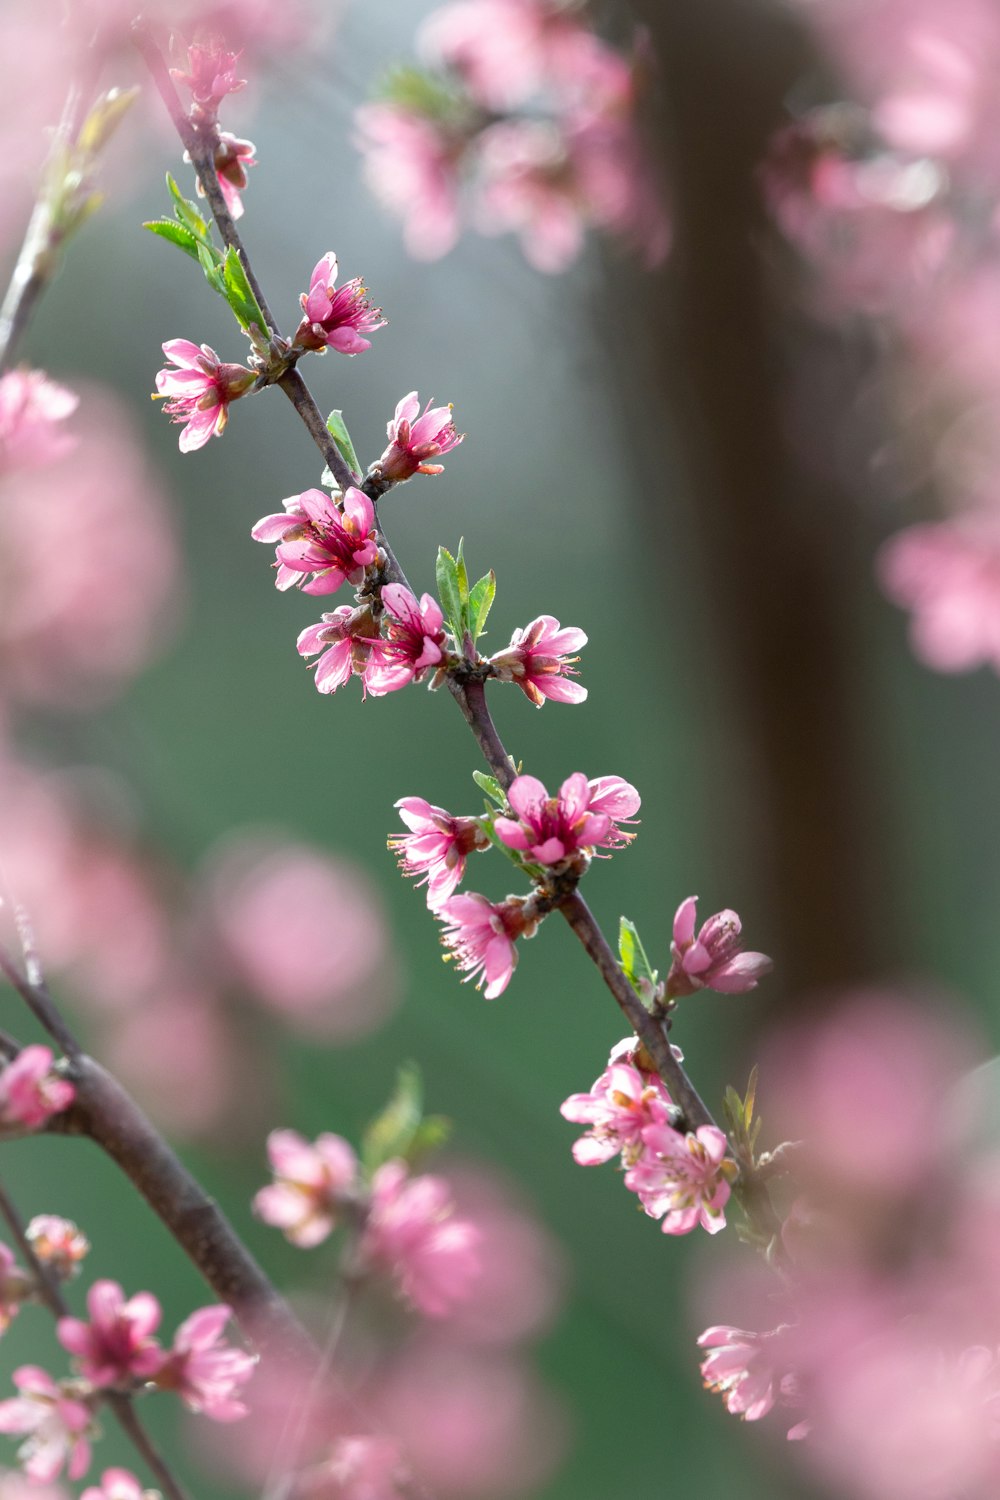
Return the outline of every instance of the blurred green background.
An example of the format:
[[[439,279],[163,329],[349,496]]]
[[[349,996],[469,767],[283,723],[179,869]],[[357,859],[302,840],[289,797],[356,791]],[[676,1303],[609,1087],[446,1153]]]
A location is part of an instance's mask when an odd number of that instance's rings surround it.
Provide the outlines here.
[[[862,334],[816,335],[774,288],[734,332],[722,303],[704,345],[732,337],[747,360],[764,314],[772,418],[788,445],[747,460],[747,496],[736,492],[703,398],[711,366],[691,368],[691,267],[720,248],[712,234],[693,246],[685,217],[684,116],[669,90],[656,126],[672,144],[679,252],[655,280],[594,249],[569,276],[549,280],[528,269],[511,243],[468,236],[443,263],[416,265],[362,185],[350,119],[391,48],[404,56],[424,2],[376,0],[348,9],[325,51],[284,63],[235,102],[227,122],[258,145],[242,228],[267,297],[287,332],[314,261],[335,248],[344,276],[362,275],[390,321],[368,354],[349,362],[333,354],[304,370],[322,408],[342,407],[364,461],[381,452],[384,422],[407,390],[453,403],[466,440],[438,479],[416,480],[384,501],[381,520],[416,589],[433,588],[434,551],[463,537],[471,569],[498,572],[489,648],[542,611],[589,632],[581,667],[588,703],[536,711],[512,688],[491,695],[508,748],[551,787],[572,771],[626,776],[644,796],[636,844],[590,872],[585,894],[610,935],[625,912],[663,968],[675,906],[696,891],[706,913],[735,906],[751,946],[773,954],[776,974],[755,997],[700,996],[684,1007],[676,1034],[707,1100],[745,1079],[759,1028],[839,984],[909,980],[956,990],[994,1042],[1000,804],[992,793],[1000,700],[995,678],[936,679],[909,658],[902,621],[876,594],[869,558],[888,521],[884,498],[838,450],[857,372],[872,368]],[[277,594],[249,527],[283,498],[319,482],[313,446],[278,392],[234,410],[224,439],[182,458],[174,430],[148,400],[164,339],[187,337],[241,358],[241,339],[190,263],[138,228],[165,208],[164,170],[188,179],[166,130],[151,130],[129,164],[127,182],[81,237],[30,332],[23,354],[67,383],[98,377],[125,394],[175,499],[189,582],[181,634],[124,698],[93,720],[39,722],[31,734],[46,755],[112,765],[138,788],[146,832],[187,869],[234,824],[273,824],[363,864],[385,903],[403,973],[404,1001],[388,1027],[349,1049],[286,1040],[273,1044],[279,1125],[357,1137],[409,1057],[423,1068],[428,1106],[454,1120],[453,1149],[510,1173],[567,1254],[566,1307],[538,1350],[539,1367],[570,1413],[568,1456],[537,1500],[611,1500],[615,1496],[805,1494],[776,1441],[737,1423],[699,1385],[694,1337],[724,1316],[698,1292],[693,1263],[722,1271],[733,1247],[700,1235],[672,1242],[636,1210],[613,1171],[574,1168],[560,1100],[589,1085],[624,1028],[570,933],[553,919],[524,950],[509,992],[490,1004],[443,967],[434,921],[385,848],[398,796],[419,794],[459,812],[478,809],[476,750],[449,698],[415,689],[363,704],[355,686],[324,699],[294,652],[295,634],[319,615],[309,598]],[[8,1146],[4,1172],[25,1213],[56,1210],[79,1221],[95,1243],[89,1269],[160,1295],[169,1325],[209,1298],[156,1221],[91,1146],[45,1139]],[[288,1287],[323,1276],[250,1215],[250,1197],[267,1175],[261,1139],[183,1150],[265,1265]],[[790,606],[771,628],[788,657],[755,653],[754,598],[733,612],[734,538],[749,524],[776,564],[768,577],[756,551],[743,552],[762,605]],[[793,613],[811,552],[838,567],[817,584],[816,611],[834,602],[826,657],[809,654],[809,624]],[[795,548],[782,562],[773,513],[748,516],[758,484],[778,467],[796,518]],[[36,1319],[21,1318],[0,1347],[3,1371],[43,1358]],[[783,411],[790,391],[808,403],[819,442],[804,464]],[[763,287],[767,260],[749,210],[735,251]],[[776,875],[794,807],[803,808],[795,877]],[[495,857],[474,867],[472,887],[503,895],[506,870]],[[745,5],[741,24],[766,48],[772,11]],[[806,788],[783,807],[774,790],[788,780],[778,743]],[[732,49],[712,33],[705,54],[732,69]],[[10,997],[4,1024],[23,1030]],[[773,739],[754,728],[755,703]]]

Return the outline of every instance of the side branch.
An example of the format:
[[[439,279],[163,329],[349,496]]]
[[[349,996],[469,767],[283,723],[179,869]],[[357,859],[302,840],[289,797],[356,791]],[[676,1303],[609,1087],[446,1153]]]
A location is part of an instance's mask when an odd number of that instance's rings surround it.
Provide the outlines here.
[[[65,1114],[52,1119],[49,1129],[89,1137],[112,1158],[152,1207],[220,1299],[230,1307],[243,1332],[261,1348],[313,1364],[318,1354],[309,1336],[234,1231],[219,1207],[205,1192],[124,1088],[100,1065],[84,1053],[74,1061],[71,1076],[77,1091],[75,1103]]]
[[[96,1393],[113,1411],[121,1427],[147,1465],[168,1500],[188,1500],[188,1496],[155,1446],[134,1408],[131,1397],[125,1392],[102,1390]],[[56,1280],[39,1258],[27,1234],[19,1213],[4,1186],[0,1182],[0,1214],[32,1275],[40,1298],[56,1319],[69,1316],[71,1311]]]

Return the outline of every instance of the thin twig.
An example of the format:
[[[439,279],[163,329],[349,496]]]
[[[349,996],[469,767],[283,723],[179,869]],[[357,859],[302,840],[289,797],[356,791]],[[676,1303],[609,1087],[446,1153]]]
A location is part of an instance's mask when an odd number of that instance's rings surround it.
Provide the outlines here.
[[[135,1410],[130,1394],[103,1389],[95,1389],[95,1397],[109,1406],[114,1413],[119,1424],[145,1462],[165,1495],[171,1500],[189,1500],[187,1494],[155,1446]],[[41,1299],[57,1320],[69,1316],[71,1310],[62,1293],[58,1281],[38,1256],[27,1234],[19,1213],[5,1187],[0,1182],[0,1213],[32,1275]]]
[[[83,1050],[79,1041],[65,1020],[44,984],[33,984],[24,976],[16,963],[4,947],[0,944],[0,971],[21,997],[44,1029],[71,1061],[75,1062],[83,1056]]]

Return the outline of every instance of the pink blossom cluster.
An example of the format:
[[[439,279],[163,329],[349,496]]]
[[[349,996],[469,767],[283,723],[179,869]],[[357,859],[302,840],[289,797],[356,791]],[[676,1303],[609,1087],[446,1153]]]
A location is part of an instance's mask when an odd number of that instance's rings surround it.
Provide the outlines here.
[[[310,1143],[293,1130],[277,1130],[268,1137],[268,1153],[275,1180],[256,1194],[253,1209],[264,1221],[281,1229],[290,1242],[306,1249],[323,1242],[345,1217],[364,1225],[358,1242],[357,1263],[367,1273],[387,1276],[403,1298],[426,1317],[443,1318],[471,1294],[476,1280],[478,1234],[470,1223],[456,1218],[448,1184],[433,1176],[413,1176],[403,1160],[385,1161],[366,1183],[354,1150],[344,1138],[326,1132]]]
[[[804,291],[815,310],[826,319],[856,318],[858,311],[877,322],[889,406],[905,391],[892,444],[899,457],[889,472],[897,501],[914,502],[915,522],[890,537],[879,557],[878,576],[889,599],[910,613],[910,641],[922,663],[944,673],[997,667],[998,545],[1000,366],[990,331],[1000,300],[1000,159],[996,146],[999,115],[993,81],[1000,58],[1000,19],[992,0],[958,0],[945,11],[924,0],[820,0],[801,10],[841,78],[842,98],[802,114],[775,139],[761,179],[775,220],[809,266]],[[927,493],[935,496],[942,514],[927,520]]]
[[[626,1188],[636,1193],[646,1214],[660,1220],[664,1234],[685,1234],[700,1226],[713,1235],[726,1226],[724,1209],[730,1195],[736,1165],[727,1158],[728,1143],[724,1132],[713,1126],[700,1126],[695,1132],[676,1129],[677,1112],[659,1075],[640,1065],[641,1053],[635,1039],[627,1039],[613,1049],[608,1066],[587,1093],[570,1096],[561,1106],[563,1117],[590,1128],[573,1146],[574,1159],[581,1165],[598,1165],[620,1154]]]
[[[597,37],[581,7],[558,0],[451,0],[424,21],[416,43],[428,69],[419,93],[411,88],[358,110],[358,137],[372,191],[403,221],[406,246],[416,257],[433,259],[453,248],[465,217],[485,234],[517,233],[528,262],[544,272],[563,271],[582,251],[586,230],[597,227],[635,244],[650,265],[663,258],[669,239],[660,191],[646,156],[637,122],[638,64]]]
[[[562,1255],[529,1206],[485,1162],[448,1162],[446,1191],[440,1177],[404,1176],[397,1161],[373,1176],[379,1199],[374,1258],[357,1268],[365,1278],[387,1278],[422,1316],[366,1324],[364,1360],[345,1354],[329,1383],[317,1390],[314,1371],[264,1357],[248,1394],[253,1417],[239,1429],[239,1444],[225,1443],[222,1429],[203,1431],[221,1465],[243,1488],[254,1492],[274,1466],[276,1447],[286,1453],[290,1417],[301,1438],[293,1466],[300,1492],[382,1500],[394,1491],[364,1486],[397,1482],[401,1491],[423,1488],[445,1499],[535,1492],[565,1451],[567,1425],[560,1401],[531,1368],[531,1344],[552,1325],[566,1274]],[[429,1315],[413,1295],[445,1299],[443,1312]],[[468,1292],[461,1300],[452,1293],[451,1266]],[[408,1269],[409,1294],[391,1266],[402,1261]],[[346,1233],[362,1236],[360,1213]]]
[[[488,821],[454,815],[419,798],[405,798],[396,804],[411,833],[389,839],[389,846],[398,852],[400,867],[406,875],[418,876],[428,885],[427,905],[442,922],[442,939],[459,971],[485,989],[485,999],[496,998],[508,986],[518,959],[517,941],[534,935],[541,914],[528,899],[512,896],[497,904],[478,893],[454,894],[464,875],[468,854],[489,847]],[[489,821],[494,838],[531,866],[540,866],[552,876],[582,876],[596,848],[620,849],[633,838],[620,824],[633,821],[641,801],[635,788],[616,775],[589,780],[580,772],[566,779],[556,797],[550,798],[544,785],[532,776],[515,777],[507,793],[509,810],[518,816],[494,815]]]
[[[72,1380],[56,1381],[46,1370],[23,1365],[12,1374],[19,1396],[0,1401],[0,1433],[25,1436],[17,1458],[28,1477],[45,1483],[57,1478],[65,1466],[70,1479],[80,1478],[88,1468],[97,1394],[104,1390],[129,1391],[150,1385],[175,1392],[187,1407],[217,1421],[232,1421],[247,1413],[239,1393],[254,1372],[256,1357],[227,1344],[221,1335],[231,1315],[229,1307],[208,1307],[195,1312],[178,1328],[172,1348],[163,1349],[154,1336],[162,1315],[159,1303],[150,1292],[139,1293],[127,1301],[121,1287],[113,1281],[97,1281],[86,1296],[90,1322],[71,1317],[60,1318],[57,1327],[59,1341],[74,1357],[80,1374]],[[124,1490],[113,1495],[110,1489],[104,1500],[128,1500]]]
[[[703,1378],[731,1413],[751,1422],[781,1412],[800,1462],[844,1500],[898,1500],[948,1495],[988,1500],[1000,1481],[1000,1302],[993,1273],[1000,1233],[1000,1159],[982,1127],[991,1116],[994,1067],[968,1074],[971,1050],[955,1028],[953,1011],[932,1013],[913,995],[865,992],[844,997],[819,1020],[784,1026],[763,1051],[760,1076],[769,1080],[766,1127],[799,1144],[790,1164],[791,1181],[774,1200],[786,1205],[781,1233],[771,1252],[783,1266],[779,1285],[769,1271],[751,1279],[723,1278],[709,1289],[711,1301],[737,1317],[707,1329],[700,1338]],[[927,1104],[935,1099],[934,1129],[927,1129]]]

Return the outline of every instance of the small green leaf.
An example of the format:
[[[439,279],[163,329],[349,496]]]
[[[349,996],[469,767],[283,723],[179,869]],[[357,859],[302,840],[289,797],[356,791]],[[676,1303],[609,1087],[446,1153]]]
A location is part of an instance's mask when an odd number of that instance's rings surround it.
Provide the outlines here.
[[[419,1164],[422,1160],[445,1144],[450,1136],[452,1128],[452,1121],[445,1116],[435,1115],[423,1119],[415,1131],[406,1154],[406,1159],[411,1169]]]
[[[649,997],[658,982],[658,973],[651,966],[638,934],[637,927],[628,919],[623,916],[620,920],[619,939],[619,955],[623,970],[631,985],[645,1002]]]
[[[208,242],[208,221],[202,216],[194,202],[184,197],[172,175],[168,172],[166,176],[167,185],[174,203],[175,213],[179,221],[202,241]]]
[[[118,127],[127,112],[139,97],[141,90],[137,85],[127,89],[113,88],[102,94],[91,108],[84,121],[77,138],[77,146],[86,154],[92,156],[100,152]]]
[[[386,1106],[367,1128],[362,1139],[362,1159],[367,1170],[370,1174],[386,1162],[398,1157],[407,1158],[421,1127],[423,1089],[419,1070],[414,1063],[407,1063],[399,1069],[395,1091]]]
[[[267,324],[251,287],[238,253],[231,245],[226,254],[224,265],[224,294],[236,318],[244,329],[249,329],[255,323],[262,333],[266,331]]]
[[[226,296],[221,254],[217,249],[202,242],[197,243],[197,255],[207,280],[212,289],[221,295]]]
[[[487,796],[496,803],[501,810],[506,810],[507,800],[502,788],[497,780],[486,773],[477,770],[472,773],[474,781]]]
[[[192,232],[183,225],[174,220],[161,219],[145,222],[142,227],[154,234],[178,246],[194,259],[199,260],[198,241]]]
[[[445,547],[439,547],[436,565],[436,579],[439,602],[457,642],[461,645],[464,631],[464,603],[460,583],[459,563]]]
[[[329,415],[326,423],[327,429],[332,437],[341,455],[357,477],[360,479],[362,470],[341,410],[334,410]]]
[[[460,539],[456,558],[458,585],[463,608],[469,603],[469,591],[468,574],[464,558],[464,538]]]
[[[489,573],[478,580],[471,590],[469,598],[469,629],[474,642],[482,635],[495,597],[496,587],[496,577],[492,568]]]
[[[749,1078],[747,1091],[743,1108],[743,1116],[745,1128],[749,1132],[753,1118],[759,1073],[758,1067],[754,1065]]]

